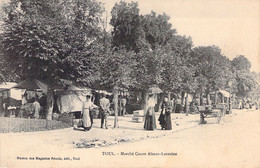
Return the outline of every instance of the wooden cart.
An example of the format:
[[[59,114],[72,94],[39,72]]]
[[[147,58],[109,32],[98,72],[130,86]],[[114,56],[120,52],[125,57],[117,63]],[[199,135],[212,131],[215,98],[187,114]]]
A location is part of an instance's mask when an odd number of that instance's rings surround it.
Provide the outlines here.
[[[198,110],[200,114],[200,124],[206,124],[205,118],[216,118],[217,123],[219,124],[221,120],[222,116],[222,112],[221,109],[212,109],[211,107],[207,106],[198,106]]]

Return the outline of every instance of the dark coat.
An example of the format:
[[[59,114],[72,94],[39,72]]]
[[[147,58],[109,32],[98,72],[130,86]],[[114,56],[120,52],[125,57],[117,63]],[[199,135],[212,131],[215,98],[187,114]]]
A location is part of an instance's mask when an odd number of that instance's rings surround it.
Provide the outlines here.
[[[170,102],[165,102],[165,100],[162,104],[161,108],[161,112],[160,116],[158,120],[162,128],[166,129],[167,130],[171,130],[172,128],[171,118],[171,114],[172,108]]]

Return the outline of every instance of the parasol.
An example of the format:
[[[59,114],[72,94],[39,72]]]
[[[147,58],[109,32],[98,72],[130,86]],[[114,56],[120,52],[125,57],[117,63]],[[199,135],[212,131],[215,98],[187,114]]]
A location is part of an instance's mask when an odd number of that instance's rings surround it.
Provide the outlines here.
[[[148,89],[148,93],[157,94],[164,92],[157,86],[153,86]]]

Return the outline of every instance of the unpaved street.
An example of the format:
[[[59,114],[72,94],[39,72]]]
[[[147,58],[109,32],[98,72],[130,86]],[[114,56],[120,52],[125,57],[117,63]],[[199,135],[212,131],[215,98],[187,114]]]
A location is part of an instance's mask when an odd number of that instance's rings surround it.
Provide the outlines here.
[[[260,111],[234,111],[232,116],[227,115],[221,124],[215,124],[212,120],[208,120],[208,124],[204,125],[198,125],[195,127],[174,132],[162,137],[143,140],[142,141],[122,143],[106,147],[86,149],[87,148],[76,149],[71,145],[59,140],[59,137],[52,136],[52,141],[47,139],[40,141],[32,138],[30,141],[22,136],[16,139],[16,143],[12,144],[14,141],[1,142],[3,149],[1,155],[1,166],[12,167],[55,167],[59,166],[66,167],[101,167],[105,166],[112,167],[198,167],[260,167]],[[49,157],[61,158],[63,160],[43,160]],[[28,160],[24,159],[17,159],[17,157],[27,157]],[[35,159],[29,161],[29,156]],[[43,159],[41,160],[36,160],[36,157]]]

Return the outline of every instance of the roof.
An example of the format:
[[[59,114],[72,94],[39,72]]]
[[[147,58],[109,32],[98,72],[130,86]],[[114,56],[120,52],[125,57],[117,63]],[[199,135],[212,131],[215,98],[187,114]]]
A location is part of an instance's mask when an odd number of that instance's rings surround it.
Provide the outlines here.
[[[218,93],[222,93],[221,94],[225,96],[223,97],[230,97],[230,93],[225,90],[219,90]],[[216,93],[214,92],[210,92],[211,95]]]
[[[92,95],[91,90],[92,92],[92,89],[87,87],[77,87],[73,85],[69,87],[66,91],[66,93],[73,93],[74,94],[75,93],[79,95],[85,96],[88,95]]]
[[[37,79],[33,78],[29,78],[25,80],[12,87],[12,88],[25,89],[30,91],[34,91],[38,89],[41,89],[43,93],[47,94],[47,91],[48,85],[42,82]]]
[[[225,96],[223,97],[230,97],[230,93],[224,90],[219,90],[219,92],[223,95]]]
[[[8,90],[12,88],[14,86],[18,84],[14,82],[6,82],[1,84],[0,85],[0,91]]]
[[[113,94],[104,90],[95,90],[96,92],[101,93],[107,95],[111,95]]]
[[[68,90],[75,91],[90,91],[93,89],[86,87],[77,87],[73,85],[69,87]]]

